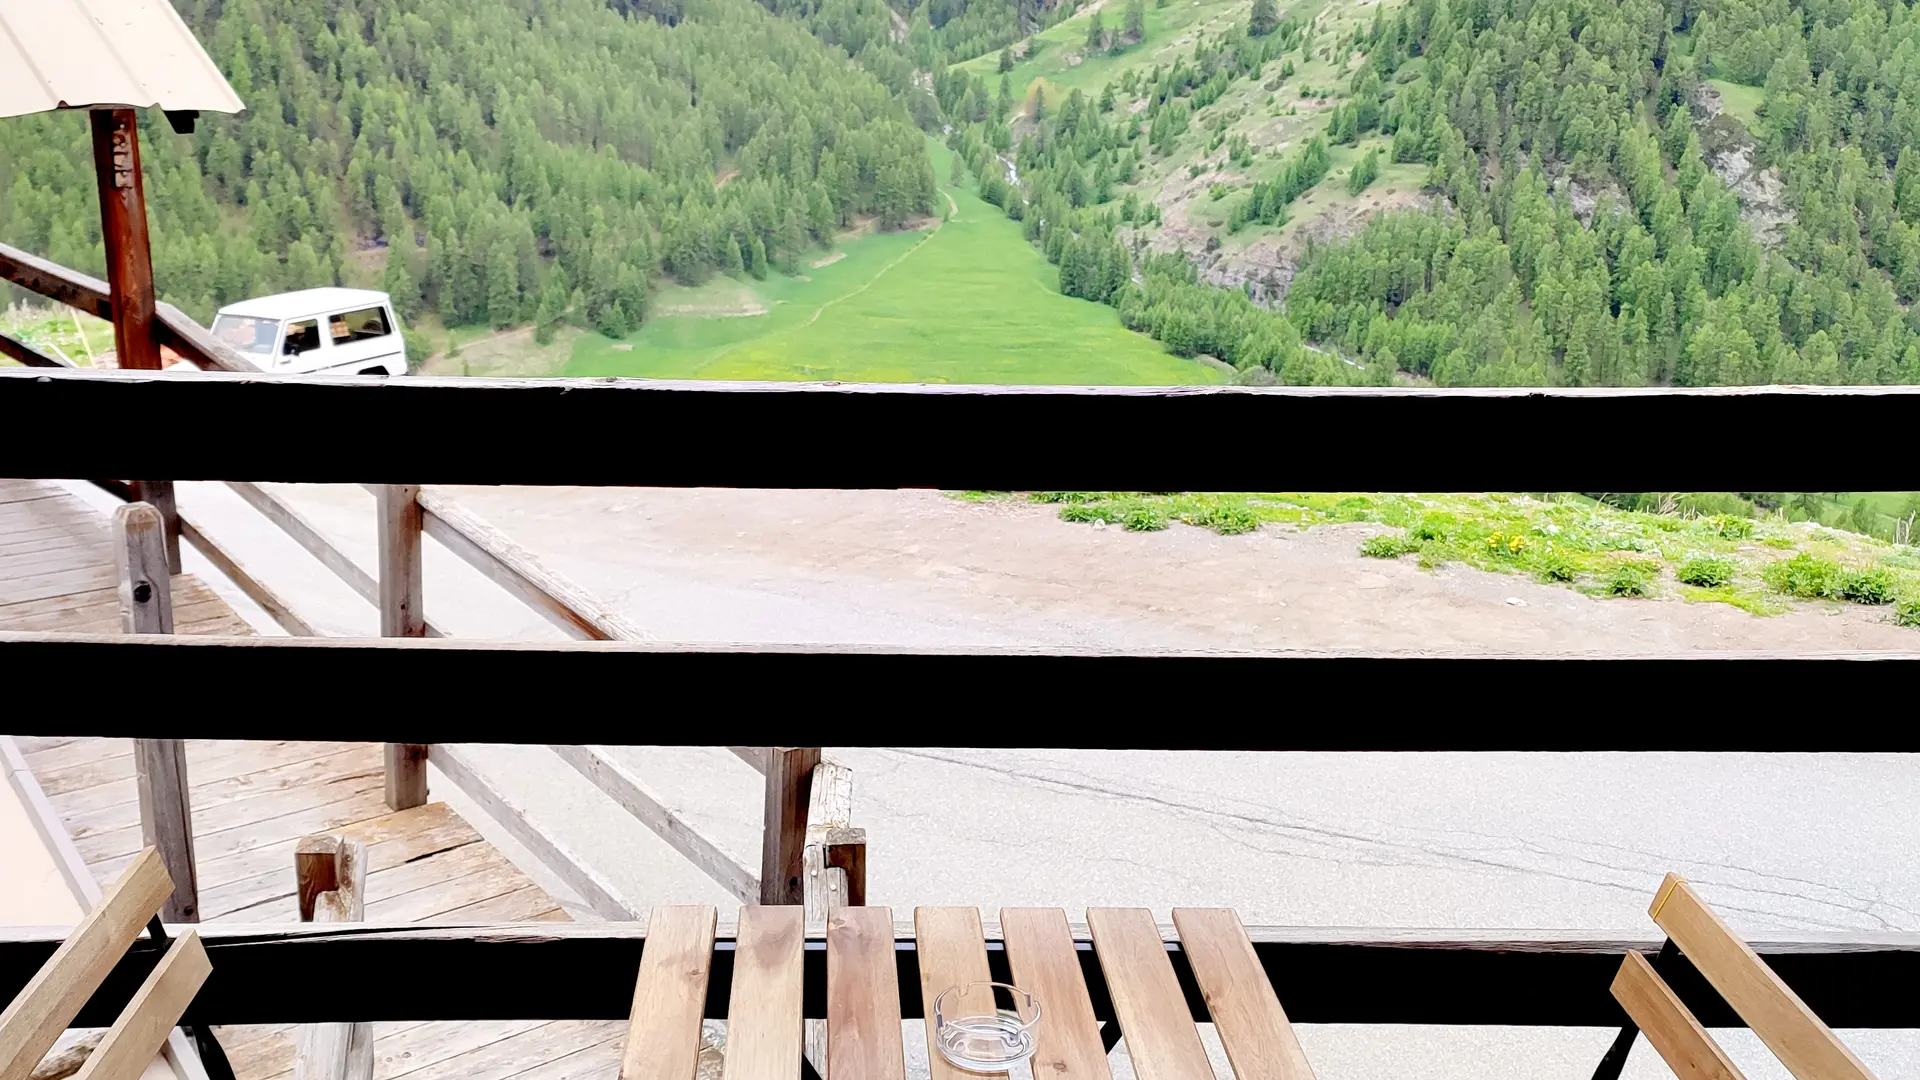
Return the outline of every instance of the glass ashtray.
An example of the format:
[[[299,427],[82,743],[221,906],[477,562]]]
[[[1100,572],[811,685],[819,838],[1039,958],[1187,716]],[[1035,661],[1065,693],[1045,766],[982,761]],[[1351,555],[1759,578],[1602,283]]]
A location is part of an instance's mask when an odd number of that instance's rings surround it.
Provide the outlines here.
[[[1041,1005],[1032,995],[1013,985],[995,982],[976,982],[947,988],[935,998],[933,1014],[936,1044],[943,1058],[956,1067],[971,1072],[1000,1072],[1031,1057],[1036,1048],[1035,1030],[1041,1018]],[[992,1012],[980,1012],[982,1006],[992,1005]]]

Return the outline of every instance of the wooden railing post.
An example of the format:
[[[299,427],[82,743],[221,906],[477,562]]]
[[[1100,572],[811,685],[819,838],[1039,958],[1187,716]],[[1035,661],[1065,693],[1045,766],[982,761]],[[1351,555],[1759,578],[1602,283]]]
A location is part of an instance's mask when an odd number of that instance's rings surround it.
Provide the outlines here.
[[[426,637],[422,598],[422,560],[421,545],[423,512],[418,500],[418,485],[382,485],[375,490],[378,518],[378,607],[382,637]],[[396,810],[419,806],[427,802],[426,745],[388,743],[385,752],[387,805]]]
[[[364,922],[365,854],[361,842],[325,835],[302,838],[295,850],[298,911],[302,922]],[[300,1033],[294,1067],[294,1080],[371,1080],[373,1065],[373,1032],[371,1023],[331,1023],[306,1026]]]
[[[156,304],[135,110],[129,108],[91,110],[92,140],[118,368],[132,370],[158,370],[162,367],[154,328]]]
[[[799,905],[804,903],[804,851],[814,769],[820,763],[821,747],[768,747],[765,758],[765,798],[760,887],[762,905]]]
[[[197,885],[187,770],[183,743],[176,739],[135,739],[134,762],[144,844],[157,848],[175,888],[161,912],[171,922],[198,922]],[[116,508],[113,518],[114,550],[124,631],[139,634],[172,634],[173,628],[170,575],[168,571],[162,514],[149,504],[138,502]]]
[[[180,548],[181,540],[181,527],[173,481],[135,481],[133,487],[135,500],[147,503],[159,512],[162,520],[167,568],[170,574],[177,575],[182,572]]]

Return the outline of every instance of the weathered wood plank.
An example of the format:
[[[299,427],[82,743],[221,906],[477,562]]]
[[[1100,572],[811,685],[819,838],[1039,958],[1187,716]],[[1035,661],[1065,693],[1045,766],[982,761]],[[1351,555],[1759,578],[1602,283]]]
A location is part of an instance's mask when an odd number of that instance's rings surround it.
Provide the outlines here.
[[[1612,984],[1611,992],[1679,1080],[1744,1080],[1743,1075],[1662,979],[1658,977],[1642,953],[1628,952]]]
[[[22,987],[7,987],[5,994],[10,1003],[0,1015],[0,1080],[24,1080],[66,1027],[75,1026],[74,1019],[122,959],[128,948],[173,889],[158,853],[149,852],[127,869],[81,922]]]
[[[1783,980],[1699,898],[1690,885],[1676,875],[1668,874],[1649,909],[1652,917],[1707,980],[1798,1080],[1873,1080],[1873,1075]]]
[[[1145,909],[1095,908],[1087,910],[1089,927],[1131,1063],[1139,1080],[1213,1080],[1214,1074],[1150,911]]]
[[[803,980],[804,912],[791,906],[750,906],[741,908],[734,957],[734,969],[729,1007],[728,1034],[722,1080],[799,1080],[803,1046]]]
[[[1813,490],[1840,474],[1867,490],[1897,490],[1911,483],[1905,431],[1920,394],[1917,387],[1546,388],[1088,387],[713,383],[602,379],[354,379],[190,373],[164,377],[44,369],[0,371],[0,411],[12,418],[22,445],[63,445],[63,453],[17,464],[13,471],[287,482],[620,485],[677,487],[1190,490],[1259,491],[1272,484],[1270,431],[1291,429],[1396,431],[1398,439],[1290,463],[1289,480],[1307,490]],[[227,417],[232,438],[247,444],[349,415],[366,431],[407,431],[416,446],[461,447],[461,453],[395,455],[381,440],[280,446],[272,456],[208,455],[190,439],[136,448],[63,436],[114,415]],[[1544,455],[1406,455],[1401,445],[1443,445],[1461,431],[1496,431],[1515,445],[1606,445],[1622,430],[1661,430],[1661,452],[1580,456],[1572,461]],[[1845,445],[1813,446],[1781,440],[1725,455],[1719,432],[1788,429],[1849,431]],[[1146,428],[1161,438],[1090,450],[1084,433]],[[1166,445],[1206,445],[1206,455],[1166,454]],[[527,445],[569,447],[566,455],[524,453]],[[496,438],[509,425],[520,437],[510,442]]]
[[[1314,1073],[1236,913],[1230,909],[1175,909],[1171,912],[1183,946],[1237,1080],[1314,1080]]]
[[[340,782],[377,780],[382,769],[377,748],[368,744],[288,742],[221,743],[189,742],[186,748],[193,806],[198,813],[260,795]],[[132,779],[120,779],[59,796],[53,800],[73,834],[84,835],[124,825],[127,817],[137,812],[138,788]]]
[[[647,945],[639,966],[620,1074],[621,1080],[692,1080],[698,1063],[706,990],[712,961],[716,924],[716,909],[703,906],[654,907],[649,920]]]
[[[419,638],[426,636],[422,598],[423,584],[421,541],[422,509],[417,500],[417,485],[386,485],[376,488],[379,603],[377,603],[382,637]],[[388,743],[386,753],[387,803],[395,811],[421,805],[427,800],[426,746],[418,743]]]
[[[386,813],[378,777],[360,777],[341,782],[271,792],[210,807],[199,819],[194,835],[194,851],[201,861],[213,861],[265,844],[294,841],[308,833],[330,829]],[[144,843],[137,822],[135,826],[76,838],[75,843],[90,862],[136,852]],[[298,821],[326,818],[332,823],[300,829]],[[348,820],[332,820],[346,813]]]
[[[761,903],[799,905],[805,902],[803,883],[805,879],[803,850],[806,843],[807,820],[814,770],[820,763],[820,747],[766,747],[762,852],[759,882]]]
[[[170,1033],[211,972],[211,964],[198,936],[191,931],[175,939],[99,1044],[74,1080],[138,1080],[165,1044]]]
[[[141,845],[158,851],[175,888],[161,910],[168,922],[199,922],[198,893],[193,825],[184,745],[180,739],[135,739],[133,756],[140,814]]]
[[[991,982],[979,910],[971,907],[922,907],[914,910],[915,941],[931,1080],[966,1080],[974,1076],[1007,1077],[1006,1071],[978,1073],[956,1068],[941,1055],[936,1039],[935,1008],[937,997],[950,988]],[[995,1014],[996,1004],[991,987],[983,986],[956,995],[947,1004],[949,1018]]]
[[[1033,994],[1042,1004],[1043,1018],[1037,1030],[1036,1053],[1032,1060],[1033,1075],[1051,1080],[1111,1080],[1111,1071],[1085,977],[1064,911],[1056,908],[1008,908],[1000,911],[1000,926],[1014,983]]]
[[[971,682],[1022,684],[1124,680],[1141,707],[1178,706],[1184,687],[1203,681],[1224,697],[1264,695],[1276,680],[1415,679],[1437,696],[1473,693],[1492,679],[1519,692],[1622,677],[1643,680],[1766,679],[1779,685],[1771,701],[1786,709],[1820,702],[1818,688],[1842,677],[1862,695],[1898,700],[1920,677],[1920,651],[1796,653],[1752,652],[1622,656],[1588,652],[1487,655],[1424,649],[1350,654],[1330,651],[1142,651],[1121,655],[1090,650],[968,649],[964,650],[678,645],[632,642],[511,642],[362,639],[128,637],[0,632],[0,664],[75,674],[105,670],[214,685],[232,679],[302,686],[303,706],[330,711],[332,735],[369,741],[454,742],[473,737],[467,709],[499,710],[559,680],[582,697],[616,697],[637,685],[727,685],[735,691],[736,733],[791,732],[784,711],[798,695],[833,695],[851,684],[882,691]],[[1145,725],[1097,730],[1064,715],[1038,718],[1016,728],[976,724],[961,729],[970,745],[1134,749],[1291,750],[1536,750],[1899,751],[1920,749],[1920,729],[1909,725],[1755,725],[1728,716],[1685,725],[1539,724],[1518,720],[1439,726],[1392,718],[1368,725]],[[704,732],[696,725],[636,725],[613,711],[577,710],[533,724],[490,729],[487,738],[522,743],[697,745]],[[952,745],[954,732],[925,724],[906,731],[863,715],[835,730],[842,745]],[[236,738],[278,733],[257,716],[197,709],[172,720],[181,735]],[[381,682],[434,685],[438,708],[389,714],[364,709],[360,689]],[[42,734],[143,735],[133,717],[58,713],[41,722]]]
[[[847,908],[835,912],[828,921],[826,935],[828,1076],[844,1080],[904,1080],[905,1070],[893,929],[890,910],[883,907]]]
[[[554,745],[549,749],[594,785],[740,901],[751,905],[759,896],[759,881],[745,865],[694,829],[648,787],[636,773],[590,746]]]

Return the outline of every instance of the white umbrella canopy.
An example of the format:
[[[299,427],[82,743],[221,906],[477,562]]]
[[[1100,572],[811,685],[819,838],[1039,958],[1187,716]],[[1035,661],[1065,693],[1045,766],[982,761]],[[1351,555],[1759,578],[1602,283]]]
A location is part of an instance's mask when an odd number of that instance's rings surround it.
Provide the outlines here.
[[[102,107],[157,107],[166,111],[239,112],[244,105],[168,0],[0,0],[0,118],[54,110]]]

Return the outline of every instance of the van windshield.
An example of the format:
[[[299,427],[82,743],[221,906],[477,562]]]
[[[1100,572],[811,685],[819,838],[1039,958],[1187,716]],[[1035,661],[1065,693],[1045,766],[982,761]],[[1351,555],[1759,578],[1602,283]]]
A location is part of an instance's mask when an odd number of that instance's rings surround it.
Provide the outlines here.
[[[217,316],[212,329],[214,335],[221,343],[242,353],[264,356],[271,355],[280,323],[275,320],[222,314]]]

